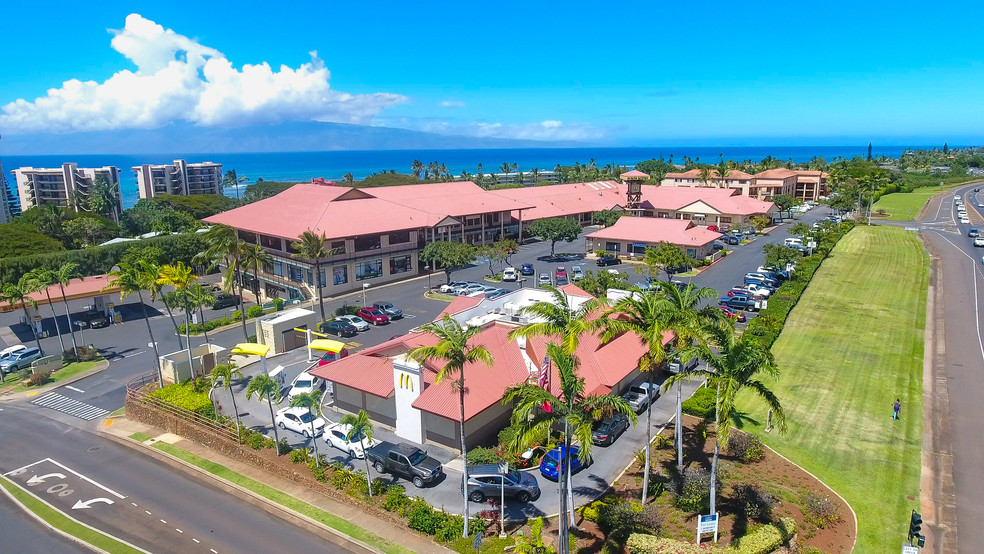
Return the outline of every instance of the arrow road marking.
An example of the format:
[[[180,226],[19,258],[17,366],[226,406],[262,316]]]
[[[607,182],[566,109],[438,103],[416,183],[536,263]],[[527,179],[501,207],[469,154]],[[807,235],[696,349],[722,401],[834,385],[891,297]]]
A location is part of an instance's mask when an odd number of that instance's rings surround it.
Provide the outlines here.
[[[51,473],[44,475],[40,476],[34,475],[27,481],[27,485],[32,486],[36,484],[43,483],[48,478],[56,477],[61,479],[65,479],[67,477],[63,474],[59,473]]]
[[[72,390],[79,393],[84,393],[85,391],[81,389],[68,385],[67,384],[64,388]]]
[[[79,509],[86,509],[90,508],[92,504],[97,503],[105,503],[111,505],[114,503],[111,499],[105,498],[100,497],[85,501],[79,501],[73,506],[72,510]]]
[[[24,472],[28,468],[43,463],[48,462],[58,466],[64,470],[73,474],[89,483],[98,487],[120,499],[125,499],[125,496],[114,491],[81,474],[50,458],[45,458],[6,473],[4,475],[8,476],[13,475],[18,475]]]

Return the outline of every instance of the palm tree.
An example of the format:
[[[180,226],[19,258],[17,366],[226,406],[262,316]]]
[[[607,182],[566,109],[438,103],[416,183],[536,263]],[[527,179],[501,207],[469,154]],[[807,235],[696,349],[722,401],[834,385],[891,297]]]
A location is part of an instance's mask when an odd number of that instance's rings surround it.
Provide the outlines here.
[[[259,245],[242,242],[240,245],[241,257],[241,266],[244,271],[251,268],[258,287],[259,285],[259,272],[261,263],[265,266],[273,264],[273,257],[264,249]],[[259,304],[259,290],[255,291],[257,302]],[[245,313],[243,318],[245,321]]]
[[[73,323],[71,317],[70,308],[65,293],[64,286],[70,283],[72,279],[81,277],[80,267],[77,263],[71,262],[66,262],[59,267],[59,269],[53,272],[59,286],[62,296],[63,302],[65,306],[68,325],[77,357],[78,354],[78,346],[74,336]]]
[[[510,163],[506,162],[503,162],[499,168],[502,173],[506,174],[510,172],[511,167]]]
[[[298,252],[292,254],[292,258],[301,258],[313,261],[315,268],[315,279],[317,282],[317,288],[321,314],[323,322],[327,320],[323,299],[322,290],[323,286],[321,276],[321,260],[337,254],[337,250],[328,247],[328,242],[324,233],[319,235],[310,230],[306,230],[300,235],[300,240],[291,244],[292,248]]]
[[[280,388],[278,383],[266,374],[260,374],[249,381],[246,390],[246,396],[247,400],[251,399],[255,394],[261,402],[264,398],[267,400],[276,443],[276,450],[278,457],[280,454],[280,447],[279,436],[272,406],[274,401],[279,404],[280,400]]]
[[[533,168],[530,172],[530,173],[534,187],[539,181],[539,174],[540,172],[538,168]]]
[[[217,384],[220,379],[222,380],[222,387],[226,389],[230,394],[233,403],[236,422],[237,436],[241,441],[241,425],[239,411],[236,402],[235,395],[231,389],[232,379],[240,380],[244,377],[241,371],[237,368],[235,364],[231,363],[216,365],[213,369],[210,374],[212,382]]]
[[[460,415],[460,446],[463,459],[466,459],[465,428],[465,365],[482,364],[490,368],[494,362],[493,357],[484,346],[469,346],[469,341],[483,329],[478,326],[464,328],[448,314],[439,322],[433,322],[422,326],[421,330],[431,333],[439,339],[438,343],[432,346],[422,346],[409,351],[408,357],[422,364],[431,360],[445,362],[435,378],[435,384],[439,384],[446,378],[456,379],[451,388],[458,390]],[[468,471],[465,463],[463,475],[462,486],[464,509],[464,524],[463,537],[468,538],[469,501],[467,491]]]
[[[239,285],[238,303],[239,310],[242,315],[241,321],[244,340],[249,340],[242,295],[243,291],[242,280],[237,278],[237,273],[242,267],[242,246],[247,244],[238,238],[238,233],[234,227],[218,224],[212,226],[203,235],[203,239],[208,246],[206,250],[195,257],[195,263],[207,264],[214,269],[221,260],[225,262],[226,269],[223,275],[223,288],[225,292],[235,294],[237,281]]]
[[[641,371],[646,373],[650,389],[654,388],[653,377],[662,367],[666,359],[666,350],[664,346],[664,335],[667,331],[664,314],[667,310],[667,303],[663,295],[649,291],[635,293],[620,300],[599,319],[603,325],[602,342],[607,343],[628,332],[636,335],[642,344],[646,346],[646,350],[639,359],[638,366]],[[648,495],[652,433],[652,401],[647,404],[647,419],[646,423],[647,437],[645,452],[644,479],[641,502],[645,503]]]
[[[155,363],[158,374],[159,386],[163,388],[163,378],[158,349],[149,320],[147,309],[142,297],[142,290],[151,291],[152,299],[155,294],[156,278],[159,271],[157,267],[141,259],[136,267],[120,262],[118,269],[114,269],[107,274],[111,279],[105,288],[119,287],[120,291],[120,300],[135,292],[138,296],[147,328],[154,354]]]
[[[541,321],[524,325],[515,329],[509,333],[510,340],[514,340],[518,337],[545,336],[559,335],[561,339],[561,345],[567,353],[572,354],[576,351],[581,335],[592,331],[598,327],[601,323],[593,323],[587,319],[588,314],[603,304],[603,301],[597,299],[586,302],[575,308],[569,301],[569,296],[557,288],[550,285],[544,285],[542,288],[550,292],[553,301],[544,301],[525,307],[520,310],[521,315],[528,316]]]
[[[713,176],[709,167],[705,166],[701,166],[699,169],[699,181],[701,181],[705,187],[710,186],[710,181],[712,180]]]
[[[39,350],[42,350],[40,341],[30,315],[27,309],[27,303],[31,304],[33,308],[37,309],[37,303],[30,295],[32,291],[26,279],[22,277],[17,284],[11,283],[4,284],[0,293],[0,298],[6,300],[11,307],[18,303],[20,304],[24,312],[25,320],[30,327]]]
[[[175,291],[171,291],[161,294],[160,295],[160,290],[163,286],[158,283],[158,293],[167,311],[179,343],[179,349],[184,349],[184,347],[181,334],[173,314],[173,311],[182,308],[182,300],[180,295]],[[159,266],[158,268],[158,275],[159,273]]]
[[[48,269],[44,268],[36,268],[25,274],[25,282],[31,292],[37,292],[44,291],[48,300],[48,304],[52,312],[59,342],[62,352],[65,352],[65,347],[58,322],[57,315],[51,300],[49,287],[58,282],[55,273]]]
[[[624,414],[635,424],[637,420],[636,415],[629,405],[616,394],[584,396],[584,379],[577,374],[578,359],[573,355],[568,353],[560,346],[552,342],[547,344],[547,356],[557,370],[559,378],[559,397],[537,385],[526,382],[511,386],[504,394],[502,403],[507,405],[515,402],[511,419],[511,426],[515,431],[509,445],[512,451],[521,452],[560,423],[564,423],[564,446],[562,459],[558,469],[558,481],[560,493],[560,514],[567,512],[567,489],[569,485],[571,439],[576,438],[579,445],[578,458],[585,464],[590,458],[593,445],[591,435],[593,423],[616,414]],[[560,517],[559,552],[569,553],[568,517]],[[542,408],[549,404],[549,411]]]
[[[189,369],[194,375],[194,365],[192,359],[190,337],[191,313],[191,306],[189,300],[189,291],[197,278],[192,272],[191,268],[186,266],[183,261],[179,261],[174,265],[165,265],[160,268],[160,272],[157,280],[157,284],[174,287],[174,291],[181,300],[186,316],[185,330],[186,336]]]
[[[411,163],[411,171],[412,175],[418,179],[420,179],[420,174],[424,167],[421,161],[416,159]]]
[[[720,447],[727,446],[731,425],[742,426],[741,415],[735,406],[737,395],[743,389],[750,389],[763,399],[773,412],[779,432],[784,434],[787,429],[785,414],[778,397],[757,377],[761,374],[778,381],[780,371],[770,350],[753,337],[747,334],[737,337],[731,320],[724,319],[702,328],[703,338],[692,346],[707,363],[707,369],[699,367],[671,376],[666,382],[670,383],[686,379],[705,378],[716,387],[716,402],[715,417],[716,437],[711,471],[710,494],[710,513],[716,513],[716,487],[717,465]]]
[[[206,323],[204,311],[204,307],[211,307],[215,300],[214,296],[201,285],[196,283],[195,285],[191,286],[187,292],[188,302],[193,312],[196,308],[199,313],[203,332],[205,340],[205,344],[209,342],[207,331],[205,324]]]
[[[340,421],[340,425],[349,425],[350,429],[345,439],[351,441],[359,437],[363,437],[363,445],[367,448],[372,444],[373,436],[373,427],[367,411],[361,410],[356,414],[346,414]],[[369,488],[369,494],[372,498],[370,473],[368,456],[364,456],[364,460],[366,465],[366,475]]]
[[[699,288],[691,282],[683,290],[668,282],[663,282],[659,285],[664,292],[667,305],[665,316],[665,327],[674,333],[676,347],[683,361],[688,361],[692,356],[692,346],[701,335],[701,331],[705,326],[721,319],[722,312],[710,304],[701,307],[705,300],[718,297],[716,291],[708,287]],[[675,425],[675,436],[677,451],[678,471],[683,471],[682,381],[677,382],[677,395]],[[668,390],[670,385],[664,382],[664,390]]]
[[[314,424],[316,418],[321,417],[321,402],[323,391],[319,389],[316,389],[309,393],[301,393],[294,396],[290,402],[290,406],[307,408],[310,413],[316,417],[310,421],[311,429],[311,440],[314,448],[316,467],[320,467],[320,456],[318,452],[317,443],[316,430]]]

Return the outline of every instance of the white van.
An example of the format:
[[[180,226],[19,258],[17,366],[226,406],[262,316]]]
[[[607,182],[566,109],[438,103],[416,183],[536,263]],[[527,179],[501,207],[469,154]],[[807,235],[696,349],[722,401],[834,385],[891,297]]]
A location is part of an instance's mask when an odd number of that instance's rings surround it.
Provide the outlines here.
[[[784,240],[784,246],[802,246],[803,243],[801,238],[795,237],[791,237]]]

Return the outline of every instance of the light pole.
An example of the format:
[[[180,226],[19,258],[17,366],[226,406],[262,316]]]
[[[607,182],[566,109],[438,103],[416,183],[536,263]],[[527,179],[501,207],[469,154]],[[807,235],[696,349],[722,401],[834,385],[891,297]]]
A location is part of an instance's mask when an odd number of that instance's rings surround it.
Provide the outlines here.
[[[366,307],[366,290],[369,288],[370,284],[365,282],[362,286],[363,306],[364,307]]]
[[[507,537],[504,528],[505,524],[504,515],[504,483],[506,476],[508,473],[508,462],[501,462],[498,464],[498,468],[500,475],[500,530],[499,537],[503,539]]]

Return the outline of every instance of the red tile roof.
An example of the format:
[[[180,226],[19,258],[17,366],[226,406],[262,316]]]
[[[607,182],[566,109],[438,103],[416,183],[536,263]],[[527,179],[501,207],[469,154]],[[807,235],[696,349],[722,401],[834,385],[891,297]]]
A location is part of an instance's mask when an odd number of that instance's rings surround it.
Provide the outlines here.
[[[643,205],[646,209],[675,211],[698,202],[702,202],[722,214],[747,216],[767,213],[774,208],[773,203],[759,200],[741,195],[739,191],[727,188],[677,187],[649,186],[643,185],[642,194]]]
[[[786,168],[776,168],[764,171],[763,171],[754,175],[755,178],[783,179],[796,176],[796,172]]]
[[[708,244],[722,236],[717,233],[695,225],[692,221],[662,218],[640,217],[622,217],[613,225],[588,234],[586,238],[601,240],[608,240],[654,244],[665,242],[683,247],[699,247]]]
[[[110,279],[106,273],[72,280],[64,288],[64,295],[68,300],[94,297],[107,294],[118,294],[120,290],[117,286],[111,287],[104,293],[103,289],[109,284]],[[28,296],[40,304],[48,304],[48,293],[53,302],[62,301],[63,297],[60,286],[56,284],[48,287],[47,292],[41,291],[32,293]],[[118,302],[118,297],[111,300]]]
[[[633,169],[620,175],[620,178],[623,179],[635,177],[639,177],[648,179],[650,176],[644,172]]]
[[[437,319],[441,319],[445,315],[452,315],[474,307],[481,303],[484,297],[480,296],[476,297],[464,296],[458,296],[438,315]]]
[[[382,187],[359,189],[378,198],[434,214],[455,216],[456,217],[486,213],[508,211],[533,208],[530,204],[492,194],[470,181]]]
[[[569,284],[558,287],[561,291],[569,295],[586,297],[591,298],[595,297],[582,289],[575,284]]]
[[[322,366],[311,369],[309,373],[335,383],[358,389],[382,398],[388,398],[395,391],[392,361],[389,357],[366,355],[360,352]]]

